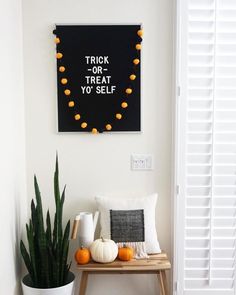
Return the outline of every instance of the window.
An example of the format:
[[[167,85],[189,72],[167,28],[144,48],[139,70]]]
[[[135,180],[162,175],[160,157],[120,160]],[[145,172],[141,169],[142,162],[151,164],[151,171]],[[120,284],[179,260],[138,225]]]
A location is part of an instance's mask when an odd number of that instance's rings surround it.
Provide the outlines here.
[[[178,79],[180,87],[180,95],[178,99],[178,149],[177,182],[179,186],[176,209],[176,263],[177,267],[175,272],[176,288],[176,294],[183,295],[217,295],[236,294],[235,285],[236,224],[236,0],[178,0],[179,16],[178,49],[179,53],[178,70],[179,68]]]

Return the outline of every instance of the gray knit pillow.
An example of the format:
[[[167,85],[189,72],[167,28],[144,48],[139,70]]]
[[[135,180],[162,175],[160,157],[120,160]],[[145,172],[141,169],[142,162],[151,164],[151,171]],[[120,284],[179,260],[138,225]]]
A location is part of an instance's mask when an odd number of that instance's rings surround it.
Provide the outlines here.
[[[144,213],[143,209],[139,210],[110,210],[110,221],[111,239],[118,243],[119,242],[143,242],[145,241],[144,234]]]
[[[122,239],[123,241],[117,243],[127,242],[130,240],[141,240],[138,243],[144,243],[148,254],[160,253],[161,251],[157,237],[156,226],[155,227],[156,219],[155,214],[156,208],[157,194],[153,194],[148,196],[134,198],[124,197],[117,198],[107,197],[96,197],[97,206],[100,213],[101,236],[105,238],[111,238],[117,241]],[[129,242],[130,243],[137,243],[138,242]]]

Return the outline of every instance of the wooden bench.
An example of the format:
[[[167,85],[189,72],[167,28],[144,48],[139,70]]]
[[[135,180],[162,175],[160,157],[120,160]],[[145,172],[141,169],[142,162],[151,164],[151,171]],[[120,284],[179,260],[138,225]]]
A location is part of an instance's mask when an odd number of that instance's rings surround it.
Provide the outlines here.
[[[78,270],[82,271],[82,275],[80,285],[79,295],[85,295],[86,291],[87,283],[89,274],[155,274],[157,275],[161,292],[162,295],[169,295],[168,291],[166,275],[165,271],[170,269],[171,265],[166,254],[162,252],[162,254],[152,255],[147,259],[138,260],[134,259],[130,261],[126,262],[118,260],[108,264],[102,264],[94,262],[91,262],[85,265],[78,265]]]

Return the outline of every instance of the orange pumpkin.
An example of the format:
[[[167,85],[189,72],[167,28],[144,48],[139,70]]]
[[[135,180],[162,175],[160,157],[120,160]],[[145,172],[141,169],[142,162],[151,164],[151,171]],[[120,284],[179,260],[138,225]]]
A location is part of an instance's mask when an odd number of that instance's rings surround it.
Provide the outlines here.
[[[86,264],[90,261],[90,257],[91,257],[89,249],[82,247],[81,247],[76,251],[75,256],[75,260],[76,260],[78,264]]]
[[[129,247],[128,247],[124,245],[124,247],[119,248],[118,253],[118,258],[123,261],[128,261],[132,259],[134,254],[133,252],[133,248]]]

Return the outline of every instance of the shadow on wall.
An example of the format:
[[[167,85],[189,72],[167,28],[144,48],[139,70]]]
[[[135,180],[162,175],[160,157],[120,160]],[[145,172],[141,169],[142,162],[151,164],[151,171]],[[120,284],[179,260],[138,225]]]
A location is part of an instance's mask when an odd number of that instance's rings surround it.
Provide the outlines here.
[[[12,294],[17,295],[22,294],[21,281],[22,274],[23,268],[25,273],[25,269],[23,265],[21,256],[20,251],[20,241],[22,233],[22,229],[25,225],[23,224],[24,220],[22,220],[23,213],[22,210],[22,205],[20,202],[21,198],[20,197],[20,193],[16,192],[15,191],[15,196],[14,201],[15,199],[14,206],[14,216],[12,232],[12,241],[14,241],[12,244],[12,254],[14,258],[15,275],[16,281],[13,291],[14,293]]]

